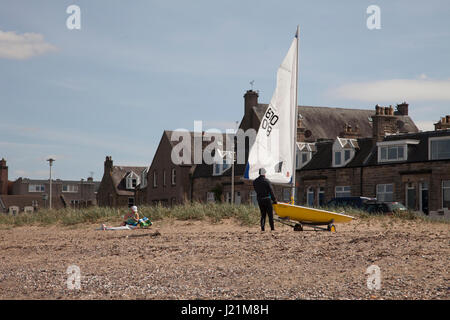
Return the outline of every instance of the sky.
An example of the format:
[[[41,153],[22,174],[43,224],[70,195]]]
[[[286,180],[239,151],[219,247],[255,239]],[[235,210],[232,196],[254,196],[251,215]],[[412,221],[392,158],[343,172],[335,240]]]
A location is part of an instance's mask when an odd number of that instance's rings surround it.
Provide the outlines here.
[[[298,25],[300,26],[299,105],[373,109],[376,104],[389,106],[405,101],[409,103],[409,114],[421,130],[431,130],[439,118],[450,113],[450,2],[446,0],[415,1],[405,0],[374,1],[357,0],[329,1],[193,0],[189,1],[47,0],[34,1],[0,0],[0,157],[7,160],[10,180],[25,177],[36,179],[48,178],[49,169],[46,159],[54,157],[53,174],[55,178],[77,180],[93,175],[95,180],[102,180],[104,156],[112,156],[115,165],[149,166],[164,130],[186,129],[193,130],[194,121],[203,121],[203,128],[233,129],[243,116],[244,106],[243,96],[253,80],[261,103],[268,103],[276,86],[276,72],[290,45]],[[80,8],[80,29],[68,29],[67,20],[74,22],[67,10],[73,4]],[[367,20],[374,14],[366,10],[371,4],[380,8],[379,29],[369,29]]]

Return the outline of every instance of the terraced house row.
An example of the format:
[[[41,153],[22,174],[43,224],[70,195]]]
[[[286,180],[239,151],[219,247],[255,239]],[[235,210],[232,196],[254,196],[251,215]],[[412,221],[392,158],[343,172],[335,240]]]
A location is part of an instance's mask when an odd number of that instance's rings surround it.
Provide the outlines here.
[[[448,213],[450,206],[450,116],[445,116],[435,123],[435,131],[420,132],[409,114],[409,105],[404,102],[394,106],[377,106],[367,109],[358,109],[304,106],[298,106],[296,203],[303,205],[321,206],[334,197],[353,196],[375,197],[380,200],[402,202],[410,208],[427,213]],[[250,181],[243,179],[245,164],[230,165],[225,159],[216,155],[224,155],[223,150],[214,150],[214,164],[193,164],[194,160],[174,165],[171,159],[172,150],[176,147],[178,140],[172,139],[173,131],[164,131],[151,164],[147,167],[123,167],[113,166],[111,157],[106,157],[104,175],[97,194],[98,205],[114,206],[140,204],[156,204],[171,205],[184,203],[188,201],[230,201],[234,198],[235,203],[256,203],[256,197]],[[244,114],[238,129],[258,129],[268,105],[259,103],[257,91],[249,90],[244,94]],[[195,144],[207,147],[201,133],[190,132],[188,139],[193,148]],[[275,192],[280,200],[289,201],[290,188],[275,185]],[[247,140],[245,154],[247,158],[251,142]],[[234,170],[234,197],[232,197],[232,174]]]

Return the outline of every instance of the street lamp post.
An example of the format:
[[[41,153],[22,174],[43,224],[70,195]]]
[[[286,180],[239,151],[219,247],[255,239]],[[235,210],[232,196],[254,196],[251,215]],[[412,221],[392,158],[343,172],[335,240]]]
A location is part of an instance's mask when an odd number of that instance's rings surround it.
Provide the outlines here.
[[[52,165],[55,160],[55,159],[50,158],[46,160],[49,162],[50,170],[49,188],[49,209],[52,209]]]

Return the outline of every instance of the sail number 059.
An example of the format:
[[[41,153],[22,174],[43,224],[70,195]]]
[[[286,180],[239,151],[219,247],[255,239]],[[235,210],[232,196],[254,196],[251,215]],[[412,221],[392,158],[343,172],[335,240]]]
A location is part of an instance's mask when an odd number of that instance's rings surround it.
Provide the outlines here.
[[[265,114],[264,118],[262,121],[262,129],[266,130],[267,137],[268,136],[269,136],[272,130],[272,128],[277,122],[279,118],[273,111],[270,107],[269,107]]]

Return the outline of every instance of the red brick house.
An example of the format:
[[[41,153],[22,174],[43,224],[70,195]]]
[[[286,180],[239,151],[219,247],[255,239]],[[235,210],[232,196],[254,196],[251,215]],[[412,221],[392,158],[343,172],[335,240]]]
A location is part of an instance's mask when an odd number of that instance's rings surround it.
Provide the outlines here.
[[[97,201],[99,206],[123,207],[135,205],[135,192],[136,188],[141,182],[143,173],[148,167],[134,166],[114,166],[112,158],[107,156],[104,163],[104,173],[97,192]]]
[[[0,160],[0,211],[17,213],[23,211],[34,211],[40,208],[45,208],[49,207],[50,196],[49,198],[50,183],[48,179],[30,179],[21,177],[14,181],[8,181],[8,168],[6,165],[6,159]],[[58,179],[52,180],[52,208],[57,209],[69,207],[78,208],[96,205],[96,194],[99,182],[95,182],[91,177],[86,180],[62,180]]]
[[[442,129],[434,131],[407,133],[394,133],[381,137],[377,131],[379,126],[374,126],[374,137],[353,139],[338,138],[315,143],[316,150],[312,155],[310,161],[299,170],[297,176],[299,203],[314,206],[323,205],[332,198],[343,196],[359,196],[374,197],[382,201],[399,201],[411,209],[428,213],[448,212],[450,208],[450,129]]]
[[[322,107],[304,106],[298,106],[298,122],[297,139],[298,143],[297,158],[297,169],[302,168],[302,163],[309,160],[315,148],[315,142],[330,139],[336,139],[336,137],[356,138],[367,137],[371,139],[375,131],[380,136],[384,136],[385,131],[402,132],[418,132],[418,129],[408,114],[408,106],[405,102],[397,106],[397,112],[391,106],[387,108],[382,108],[383,116],[381,116],[381,107],[377,106],[376,110],[354,109]],[[230,201],[231,197],[231,169],[227,168],[218,174],[215,165],[200,164],[195,167],[193,175],[193,199],[199,201],[214,201],[213,194],[219,190],[221,194],[221,200]],[[268,105],[258,103],[258,92],[248,90],[244,96],[244,115],[240,124],[239,128],[245,131],[252,128],[257,131]],[[246,164],[235,164],[235,193],[234,198],[237,203],[243,203],[256,202],[256,196],[250,182],[242,179]],[[274,191],[279,200],[290,201],[290,188],[278,186],[274,186]],[[245,159],[247,160],[249,147],[247,145]]]

